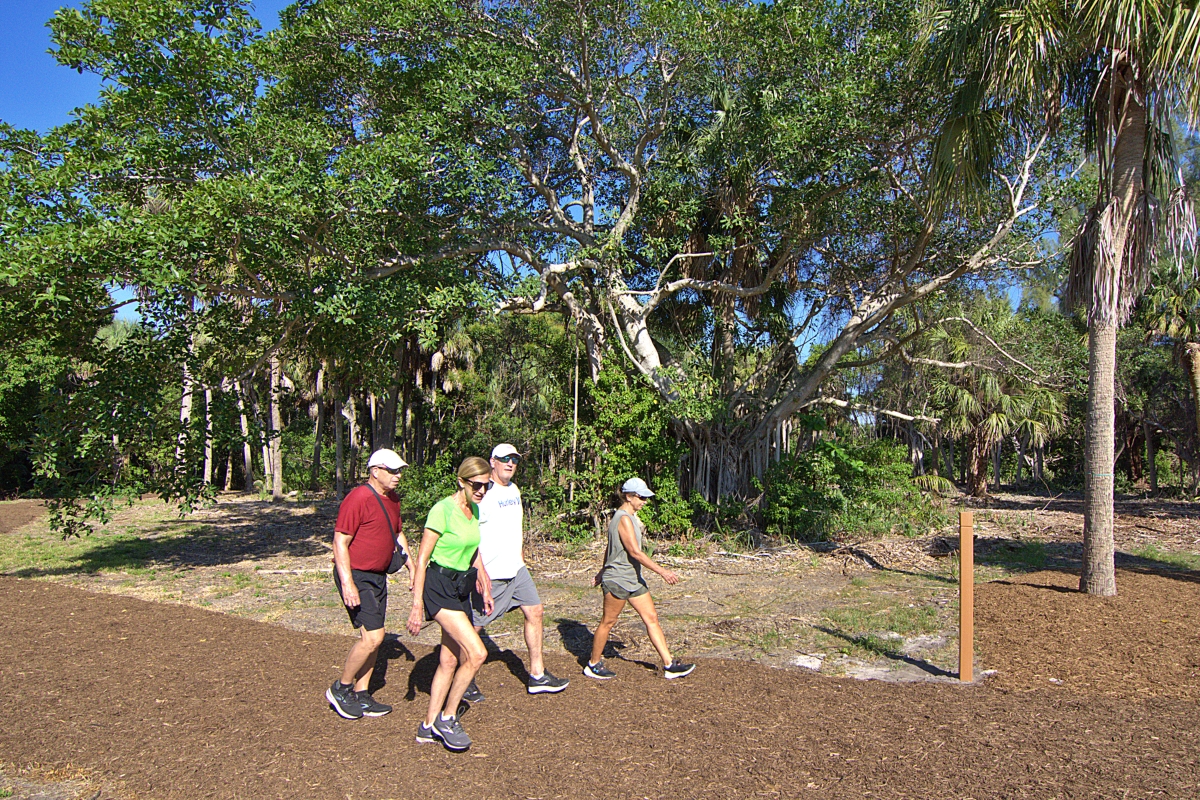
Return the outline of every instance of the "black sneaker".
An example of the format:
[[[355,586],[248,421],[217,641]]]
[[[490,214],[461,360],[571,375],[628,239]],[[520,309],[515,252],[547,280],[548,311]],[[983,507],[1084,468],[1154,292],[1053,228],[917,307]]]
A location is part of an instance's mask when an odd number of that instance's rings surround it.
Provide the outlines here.
[[[470,747],[471,741],[462,726],[457,717],[445,719],[439,714],[435,719],[432,729],[433,734],[442,741],[446,748],[453,751],[463,751]]]
[[[325,694],[327,700],[335,711],[345,719],[358,719],[364,716],[363,708],[352,686],[343,684],[339,680],[335,680]]]
[[[695,664],[690,664],[681,662],[677,659],[673,659],[671,663],[664,668],[664,674],[667,679],[672,679],[684,677],[692,673],[695,668]]]
[[[462,699],[472,703],[478,703],[484,701],[485,697],[478,687],[475,681],[473,679],[471,683],[464,692]]]
[[[416,738],[416,743],[432,743],[438,741],[432,726],[428,726],[422,721],[418,727]]]
[[[393,710],[392,706],[376,701],[370,693],[366,691],[362,691],[356,693],[362,708],[364,716],[371,717],[380,717],[389,713]]]
[[[606,668],[603,659],[594,664],[589,662],[582,672],[587,676],[599,680],[607,680],[616,677],[617,674]]]
[[[568,680],[556,677],[546,669],[541,677],[534,677],[531,675],[527,682],[527,691],[530,694],[543,693],[555,693],[563,691],[569,684]]]

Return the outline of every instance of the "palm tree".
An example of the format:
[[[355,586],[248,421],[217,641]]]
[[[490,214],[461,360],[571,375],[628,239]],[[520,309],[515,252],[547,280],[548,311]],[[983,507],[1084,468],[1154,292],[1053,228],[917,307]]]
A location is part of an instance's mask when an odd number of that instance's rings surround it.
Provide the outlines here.
[[[967,0],[931,15],[926,54],[934,78],[946,81],[950,101],[936,148],[938,185],[942,189],[984,185],[1002,151],[1008,124],[1024,130],[1054,127],[1070,112],[1083,118],[1083,144],[1099,168],[1098,192],[1074,239],[1066,300],[1086,309],[1089,329],[1088,405],[1085,471],[1084,558],[1080,589],[1094,595],[1116,594],[1113,539],[1114,385],[1117,329],[1128,319],[1155,262],[1159,223],[1165,219],[1175,244],[1194,243],[1195,221],[1176,168],[1169,123],[1181,112],[1193,126],[1200,117],[1200,4],[1186,0]]]

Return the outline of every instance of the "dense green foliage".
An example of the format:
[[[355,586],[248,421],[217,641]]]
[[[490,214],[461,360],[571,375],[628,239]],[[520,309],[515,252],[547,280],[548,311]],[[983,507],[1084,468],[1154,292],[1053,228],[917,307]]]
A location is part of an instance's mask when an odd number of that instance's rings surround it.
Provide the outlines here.
[[[936,497],[925,496],[915,485],[906,448],[894,442],[853,436],[845,429],[833,437],[820,439],[810,448],[795,455],[788,455],[769,469],[764,479],[764,515],[769,531],[804,541],[816,541],[858,535],[877,535],[896,532],[914,536],[939,529],[948,522]]]
[[[935,186],[939,95],[913,49],[925,21],[917,2],[744,3],[631,0],[615,4],[327,1],[296,3],[264,37],[245,2],[214,0],[91,0],[51,21],[56,58],[104,79],[104,93],[68,124],[44,134],[0,128],[0,492],[50,496],[64,532],[79,533],[118,499],[154,491],[189,508],[225,489],[248,489],[278,500],[295,492],[338,492],[360,479],[370,450],[394,446],[411,464],[401,483],[410,524],[452,488],[457,462],[509,440],[527,456],[519,472],[534,533],[573,540],[600,532],[621,481],[640,474],[659,494],[643,516],[658,534],[756,544],[764,531],[801,539],[929,530],[940,522],[935,490],[954,480],[977,495],[1003,483],[1078,489],[1085,366],[1081,324],[1054,303],[1067,260],[1052,248],[1097,174],[1073,171],[1081,122],[1066,117],[1052,134],[997,120],[993,174],[967,202],[946,202]],[[1145,423],[1165,442],[1156,488],[1195,487],[1200,454],[1184,360],[1166,354],[1196,330],[1161,320],[1195,319],[1195,287],[1185,279],[1147,304],[1138,335],[1122,340],[1126,487],[1145,487]],[[1008,295],[1019,284],[1039,299],[1014,311]],[[124,301],[137,304],[137,321],[112,322]]]

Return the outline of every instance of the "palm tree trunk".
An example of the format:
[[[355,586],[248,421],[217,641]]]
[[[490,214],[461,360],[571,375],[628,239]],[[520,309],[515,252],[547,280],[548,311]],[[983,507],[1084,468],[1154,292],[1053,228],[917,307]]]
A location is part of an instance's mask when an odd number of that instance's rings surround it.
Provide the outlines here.
[[[976,432],[971,438],[968,463],[966,469],[966,480],[968,484],[968,494],[977,497],[986,497],[988,493],[987,476],[988,446],[982,434]]]
[[[1102,224],[1103,245],[1098,250],[1092,280],[1092,304],[1089,315],[1089,380],[1085,454],[1084,548],[1080,590],[1094,595],[1111,596],[1116,595],[1113,530],[1116,335],[1122,320],[1122,298],[1135,290],[1128,283],[1141,265],[1130,260],[1138,248],[1131,247],[1138,207],[1144,199],[1147,116],[1144,93],[1132,65],[1126,61],[1113,71],[1113,88],[1110,98],[1117,127],[1112,153],[1112,191]]]
[[[1094,321],[1089,330],[1089,378],[1085,457],[1084,500],[1083,567],[1079,590],[1093,595],[1110,596],[1116,595],[1113,526],[1114,407],[1114,384],[1117,326]]]

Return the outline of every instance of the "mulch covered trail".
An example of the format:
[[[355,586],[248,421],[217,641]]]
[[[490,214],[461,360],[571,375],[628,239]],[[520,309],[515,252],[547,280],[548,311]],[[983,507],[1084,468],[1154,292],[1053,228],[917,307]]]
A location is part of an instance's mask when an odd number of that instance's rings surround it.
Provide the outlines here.
[[[494,797],[697,798],[701,797],[1082,798],[1200,796],[1200,691],[1192,622],[1200,616],[1200,585],[1177,576],[1120,574],[1121,597],[1103,601],[1057,590],[1065,576],[1039,572],[1017,584],[980,586],[977,597],[981,662],[1002,672],[985,685],[901,685],[841,680],[729,661],[704,661],[689,679],[669,682],[636,663],[613,660],[619,679],[600,684],[583,678],[572,659],[551,657],[550,669],[573,680],[565,694],[527,696],[512,657],[487,663],[478,681],[489,698],[463,717],[476,745],[463,755],[413,741],[424,708],[434,657],[427,651],[408,652],[403,640],[387,644],[386,683],[375,696],[397,706],[389,717],[348,722],[336,717],[321,698],[351,643],[347,637],[312,635],[182,606],[160,605],[39,582],[0,578],[0,762],[85,770],[118,796],[158,798],[239,797],[339,798]],[[1092,620],[1086,637],[1064,635],[1060,617]],[[1130,655],[1172,668],[1171,674],[1128,666]],[[1142,691],[1169,679],[1171,692]],[[1119,669],[1099,665],[1114,658],[1124,659]]]
[[[45,515],[46,511],[44,503],[39,500],[18,500],[4,502],[0,507],[0,535],[9,533]]]

